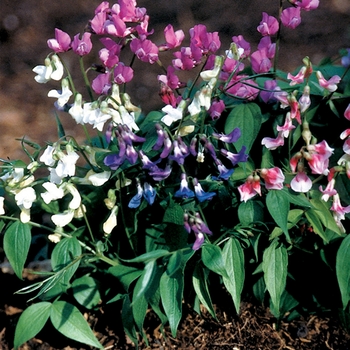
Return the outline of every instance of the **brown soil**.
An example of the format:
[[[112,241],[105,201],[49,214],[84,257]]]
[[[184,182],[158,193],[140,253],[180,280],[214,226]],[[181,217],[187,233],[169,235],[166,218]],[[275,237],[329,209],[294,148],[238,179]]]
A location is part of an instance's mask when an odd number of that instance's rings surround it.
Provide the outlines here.
[[[56,26],[74,35],[82,31],[99,1],[93,0],[63,0],[50,2],[43,0],[1,0],[0,25],[0,158],[25,158],[16,139],[24,136],[43,145],[46,141],[55,139],[56,129],[51,99],[46,97],[47,93],[54,86],[36,84],[31,69],[43,61],[48,52],[46,40],[52,37]],[[200,316],[184,304],[184,317],[175,340],[167,328],[162,332],[153,313],[149,312],[145,325],[149,340],[149,348],[141,340],[140,349],[267,349],[326,349],[341,350],[350,349],[350,336],[341,325],[337,316],[330,313],[306,314],[292,321],[282,321],[279,326],[267,309],[249,300],[243,301],[240,315],[236,317],[229,299],[216,304],[218,321],[205,312]],[[159,44],[163,41],[162,30],[170,22],[177,29],[182,28],[186,33],[194,24],[205,23],[210,31],[219,31],[225,49],[228,45],[232,36],[242,34],[254,47],[259,39],[256,28],[261,18],[262,10],[275,15],[278,1],[240,0],[181,0],[163,1],[139,0],[138,4],[147,8],[151,18],[150,26],[157,34],[152,39]],[[335,56],[341,48],[350,47],[350,0],[322,0],[318,11],[303,12],[302,23],[295,31],[284,30],[280,57],[280,69],[292,70],[301,63],[302,58],[308,54],[315,65],[325,56]],[[21,312],[26,306],[26,296],[12,294],[28,283],[28,279],[21,281],[12,275],[0,273],[0,349],[11,349],[15,325]],[[132,343],[123,335],[120,323],[116,319],[114,306],[101,308],[98,312],[86,315],[98,338],[106,349],[133,349]],[[149,84],[155,86],[156,67],[146,67],[129,90],[134,102],[143,106],[147,110],[158,105],[157,89],[152,89]],[[34,339],[24,345],[22,349],[54,350],[59,349],[83,349],[87,348],[61,336],[48,326]],[[76,133],[76,125],[66,116],[61,117],[67,133]]]

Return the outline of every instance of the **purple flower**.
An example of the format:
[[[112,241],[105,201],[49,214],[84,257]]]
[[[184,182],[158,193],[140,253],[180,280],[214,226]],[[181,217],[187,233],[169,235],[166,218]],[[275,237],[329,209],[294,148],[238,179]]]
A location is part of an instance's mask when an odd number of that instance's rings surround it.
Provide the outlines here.
[[[104,160],[104,164],[110,168],[111,170],[115,170],[124,162],[125,158],[125,156],[120,156],[119,154],[113,153],[115,154],[110,154],[105,157]]]
[[[137,194],[134,196],[133,196],[128,205],[129,208],[136,208],[140,206],[141,201],[143,194],[143,190],[140,183],[138,183],[137,186]]]
[[[152,167],[149,172],[149,174],[153,179],[155,181],[161,181],[167,178],[171,173],[172,169],[170,165],[169,164],[164,168],[166,169],[161,169],[157,166]]]
[[[138,158],[138,154],[134,148],[133,146],[128,144],[126,148],[125,156],[126,158],[131,164],[135,164]]]
[[[188,188],[188,183],[186,178],[186,174],[182,174],[181,177],[180,189],[179,190],[175,192],[174,196],[176,197],[187,198],[191,198],[195,196],[194,192]]]
[[[201,202],[212,199],[216,194],[215,192],[205,192],[202,188],[200,184],[196,178],[194,180],[193,178],[193,183],[195,191],[195,194],[198,200]]]
[[[187,153],[184,154],[181,149],[178,141],[176,140],[174,140],[173,143],[173,147],[174,155],[171,155],[170,154],[169,159],[174,160],[180,165],[183,165],[184,163],[184,159],[188,154],[189,153],[185,154]]]
[[[91,33],[85,32],[82,37],[82,39],[79,39],[79,34],[75,35],[72,42],[72,48],[75,53],[81,56],[88,55],[92,48],[91,35]]]
[[[148,170],[157,167],[156,165],[160,160],[153,162],[146,156],[142,150],[140,150],[139,153],[141,160],[141,161],[143,164],[143,169],[147,169]]]
[[[218,168],[219,174],[219,176],[215,177],[216,176],[212,176],[213,181],[214,180],[228,180],[230,176],[231,176],[234,171],[234,169],[227,169],[222,163],[220,160],[217,160],[216,163]]]
[[[226,135],[224,134],[213,133],[212,136],[217,139],[226,143],[233,143],[237,141],[240,137],[241,136],[241,132],[239,128],[235,128],[232,132]]]
[[[231,161],[233,165],[234,166],[240,162],[246,162],[248,158],[248,155],[244,153],[247,147],[243,146],[242,147],[238,154],[235,154],[224,149],[221,149],[221,153]]]

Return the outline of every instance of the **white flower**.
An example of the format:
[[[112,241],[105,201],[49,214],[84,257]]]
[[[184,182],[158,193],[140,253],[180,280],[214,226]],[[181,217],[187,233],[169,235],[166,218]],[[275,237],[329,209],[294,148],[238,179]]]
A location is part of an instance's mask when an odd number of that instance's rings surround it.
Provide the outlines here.
[[[117,220],[118,206],[114,206],[108,218],[104,223],[103,226],[103,230],[105,234],[105,235],[109,235],[113,229],[114,228],[117,226]]]
[[[166,106],[162,108],[162,111],[166,113],[166,115],[162,117],[161,121],[168,126],[169,126],[174,122],[182,119],[183,113],[182,109],[172,107],[171,105],[166,105]]]
[[[83,124],[84,110],[82,106],[82,95],[79,93],[77,93],[75,97],[75,100],[73,105],[69,110],[68,112],[73,118],[76,122],[78,124]]]
[[[51,216],[51,219],[56,226],[59,227],[63,227],[70,223],[72,220],[74,216],[74,210],[68,210],[64,212],[57,214]]]
[[[93,127],[93,128],[97,128],[101,132],[106,121],[112,118],[112,115],[108,112],[110,112],[108,108],[103,110],[104,111],[101,110],[96,102],[91,102],[93,103],[85,103],[83,106],[83,123],[87,123],[94,126]],[[103,113],[106,112],[108,113]]]
[[[55,169],[56,175],[61,179],[67,176],[74,176],[75,174],[75,165],[79,157],[79,155],[75,152],[67,147],[67,154],[62,153],[59,157],[60,158]]]
[[[54,67],[54,69],[51,75],[51,79],[58,81],[61,79],[64,73],[64,68],[62,63],[60,59],[57,55],[54,55],[53,54],[51,63]]]
[[[202,71],[200,74],[201,78],[205,81],[209,81],[214,78],[217,78],[221,70],[223,63],[223,58],[220,56],[216,56],[215,59],[214,68],[211,70]]]
[[[26,187],[19,191],[15,196],[15,200],[17,204],[20,208],[30,209],[33,203],[36,199],[36,195],[35,190],[31,187]]]
[[[69,83],[67,79],[63,79],[61,84],[62,88],[62,90],[61,91],[57,90],[50,90],[48,93],[48,97],[58,98],[57,99],[57,105],[62,108],[68,101],[70,97],[73,93],[72,92],[69,88]]]
[[[106,182],[107,182],[110,177],[111,173],[110,171],[105,171],[100,173],[96,173],[91,170],[87,173],[87,175],[86,176],[89,182],[91,182],[92,185],[97,186],[95,187],[101,186]]]
[[[4,205],[4,200],[5,198],[1,196],[0,197],[0,215],[4,215],[5,214]]]
[[[51,76],[53,72],[53,68],[51,64],[51,62],[49,58],[46,58],[44,64],[46,65],[38,65],[31,70],[37,74],[34,78],[38,83],[47,83],[50,79],[51,81]]]
[[[42,162],[46,165],[49,166],[53,166],[55,163],[55,161],[53,157],[53,154],[55,150],[55,147],[48,145],[45,150],[44,152],[39,159]]]
[[[49,204],[52,200],[56,200],[64,197],[64,192],[62,188],[57,186],[55,183],[49,182],[47,182],[41,185],[46,189],[47,192],[41,193],[41,196],[46,204]]]
[[[68,206],[69,208],[74,210],[79,208],[81,204],[81,197],[79,192],[75,186],[70,183],[67,183],[66,188],[68,191],[73,197],[71,201]]]
[[[133,112],[129,113],[123,105],[119,106],[119,111],[122,122],[122,124],[124,124],[126,125],[132,130],[138,131],[139,129],[139,128],[135,122],[135,117]]]
[[[60,242],[62,236],[60,235],[62,234],[56,233],[48,235],[48,239],[53,243],[57,243],[56,244]]]
[[[213,86],[216,82],[216,78],[212,78],[209,83],[205,86],[199,91],[197,91],[193,99],[192,103],[188,106],[188,110],[191,115],[191,116],[195,116],[201,112],[201,107],[205,107],[203,108],[208,111],[211,105],[211,98]]]

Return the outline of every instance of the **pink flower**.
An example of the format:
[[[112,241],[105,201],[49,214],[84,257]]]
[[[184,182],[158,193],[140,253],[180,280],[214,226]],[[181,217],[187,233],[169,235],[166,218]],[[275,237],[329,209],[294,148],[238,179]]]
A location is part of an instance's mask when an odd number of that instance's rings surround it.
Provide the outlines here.
[[[341,78],[337,75],[335,75],[328,80],[325,79],[320,71],[317,71],[316,74],[320,86],[326,89],[331,92],[333,92],[337,90],[337,84],[340,82]]]
[[[276,44],[271,42],[271,38],[270,36],[266,36],[262,38],[261,39],[258,45],[258,50],[261,51],[265,51],[266,57],[270,59],[271,59],[275,56]]]
[[[130,29],[127,30],[125,22],[116,14],[112,14],[104,23],[104,32],[110,35],[116,36],[119,37],[124,37],[129,34],[130,34]]]
[[[310,153],[305,153],[304,157],[306,158],[311,169],[313,174],[322,174],[327,175],[329,172],[328,168],[329,164],[329,158],[333,153],[334,149],[329,147],[329,146],[325,140],[315,145],[307,145],[307,149]]]
[[[268,58],[265,50],[257,50],[251,54],[251,62],[252,68],[255,73],[264,73],[268,72],[271,68],[272,64],[269,58]]]
[[[299,124],[301,124],[301,117],[300,113],[299,104],[296,98],[292,93],[289,97],[288,95],[288,102],[291,110],[290,111],[290,115],[291,119],[296,119]]]
[[[225,105],[223,100],[219,100],[217,101],[213,101],[210,108],[209,108],[208,112],[212,119],[213,120],[214,120],[218,119],[221,115],[225,108]]]
[[[328,183],[324,191],[322,187],[323,186],[319,186],[319,189],[323,194],[321,198],[323,201],[327,202],[330,196],[334,196],[338,192],[334,189],[335,181],[333,177]]]
[[[146,40],[141,41],[140,39],[136,38],[131,41],[130,46],[131,51],[142,61],[144,62],[148,62],[152,64],[158,61],[158,47],[151,41],[146,39]]]
[[[275,80],[266,80],[264,83],[264,90],[261,91],[260,94],[261,99],[266,103],[279,101],[282,97],[283,96],[286,98],[288,94],[287,92],[281,90],[281,88],[277,85],[277,81]]]
[[[276,18],[272,16],[269,16],[267,13],[263,12],[262,15],[262,20],[257,28],[258,32],[259,32],[264,36],[268,35],[272,35],[276,34],[279,28],[278,22]]]
[[[303,93],[298,102],[299,102],[300,108],[300,113],[303,113],[310,107],[311,103],[310,94],[310,89],[309,85],[306,85],[304,88]]]
[[[292,120],[290,116],[290,112],[289,111],[286,115],[285,122],[283,126],[276,125],[278,126],[276,128],[278,132],[282,132],[282,136],[285,138],[288,138],[289,134],[290,131],[294,129],[295,129],[295,127],[292,123]]]
[[[219,37],[218,32],[207,32],[206,26],[202,24],[198,24],[189,30],[190,37],[191,43],[191,47],[195,46],[201,49],[202,54],[214,53],[220,48],[221,44]]]
[[[294,77],[291,73],[288,73],[287,78],[288,79],[292,80],[290,83],[291,86],[298,84],[300,84],[304,82],[305,74],[307,69],[304,65]]]
[[[105,48],[104,48],[99,51],[99,57],[100,59],[107,68],[111,68],[116,65],[119,61],[119,56],[121,49],[122,46],[114,42],[112,39],[108,38],[101,38],[100,41],[104,44]]]
[[[121,62],[115,67],[114,72],[114,82],[116,82],[118,84],[123,84],[128,82],[132,80],[133,78],[133,69],[130,67],[126,66]]]
[[[164,50],[172,49],[176,47],[180,46],[185,36],[183,31],[178,29],[175,33],[173,27],[170,23],[164,30],[164,35],[166,40],[166,44],[162,45],[161,45],[159,49],[163,51]]]
[[[241,58],[245,58],[249,56],[250,54],[250,49],[251,51],[250,45],[243,37],[242,35],[237,35],[239,36],[234,36],[232,37],[232,41],[236,44],[238,48],[242,48],[244,51],[242,55],[241,54]]]
[[[249,79],[245,80],[246,76],[242,75],[233,78],[230,82],[229,87],[226,91],[230,94],[236,97],[243,98],[241,99],[253,100],[258,96],[259,90],[260,89],[253,87],[257,86],[256,82],[251,79]]]
[[[308,192],[311,188],[312,186],[312,182],[310,178],[308,177],[304,171],[298,171],[297,175],[293,178],[290,184],[293,191],[294,190],[296,192],[300,192],[304,193]]]
[[[242,201],[246,202],[257,194],[261,195],[261,191],[260,180],[259,176],[257,176],[249,175],[245,183],[239,186],[238,189],[240,196],[241,201]]]
[[[175,68],[172,66],[168,66],[167,71],[167,75],[158,75],[158,81],[159,81],[170,88],[171,89],[176,89],[180,87],[181,85],[181,84],[178,77],[175,74]]]
[[[261,142],[262,145],[265,145],[265,147],[271,150],[273,150],[280,146],[283,146],[284,144],[284,140],[283,133],[284,132],[280,131],[275,139],[268,137],[264,137]]]
[[[47,41],[48,47],[57,53],[61,52],[65,52],[69,50],[71,46],[71,39],[69,35],[65,32],[57,28],[55,28],[55,39],[50,39]]]
[[[93,18],[90,22],[90,25],[93,32],[98,35],[101,35],[105,33],[105,23],[107,19],[107,15],[105,11],[97,12]]]
[[[339,194],[335,194],[333,197],[333,203],[330,209],[331,210],[333,211],[333,216],[338,226],[342,232],[345,232],[345,230],[341,222],[340,223],[341,220],[345,220],[345,214],[350,213],[350,205],[346,207],[343,207],[341,204]]]
[[[73,40],[72,43],[72,48],[75,53],[81,56],[88,55],[92,48],[92,43],[90,37],[91,37],[91,33],[85,32],[83,35],[82,39],[79,39],[79,34],[75,35]]]
[[[91,86],[95,93],[100,94],[98,95],[104,94],[108,94],[109,91],[111,87],[110,74],[108,71],[106,73],[100,74],[92,81],[92,85]]]
[[[201,61],[202,55],[201,49],[195,46],[191,46],[193,47],[181,47],[181,48],[180,52],[175,52],[174,54],[175,58],[172,62],[173,66],[177,69],[186,70],[190,70],[196,66]]]
[[[275,189],[279,190],[283,188],[283,183],[285,179],[285,177],[281,169],[277,167],[273,167],[275,168],[266,169],[266,168],[261,169],[260,174],[263,179],[264,179],[265,183],[265,187],[268,189]]]
[[[288,7],[282,11],[281,17],[281,21],[283,25],[289,28],[294,29],[301,23],[301,19],[300,14],[301,8],[299,7]]]
[[[346,109],[344,113],[344,117],[348,120],[350,121],[350,102]]]
[[[319,0],[302,0],[300,1],[296,1],[295,4],[299,7],[306,11],[308,11],[316,9],[319,5]]]

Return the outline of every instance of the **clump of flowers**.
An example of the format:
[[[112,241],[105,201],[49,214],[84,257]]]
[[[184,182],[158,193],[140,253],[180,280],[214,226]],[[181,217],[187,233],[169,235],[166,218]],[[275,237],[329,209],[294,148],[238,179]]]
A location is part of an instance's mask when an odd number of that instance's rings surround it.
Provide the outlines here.
[[[64,299],[65,292],[71,289],[74,293],[88,283],[98,296],[92,301],[76,296],[78,303],[87,308],[97,307],[101,300],[123,301],[122,314],[132,313],[132,322],[125,318],[124,330],[136,344],[138,333],[143,334],[142,325],[149,304],[163,322],[169,322],[174,336],[180,320],[185,274],[192,273],[196,298],[214,315],[206,280],[210,270],[221,276],[222,282],[232,296],[237,312],[245,279],[245,256],[254,251],[255,257],[251,259],[262,276],[261,282],[269,293],[272,313],[282,318],[282,294],[287,292],[288,256],[309,248],[309,239],[301,228],[306,226],[314,235],[315,247],[325,246],[342,238],[342,246],[348,245],[346,219],[350,209],[350,132],[346,125],[350,119],[349,72],[348,56],[344,55],[338,65],[314,66],[307,56],[296,71],[285,73],[278,70],[277,54],[281,30],[293,30],[301,23],[303,11],[318,9],[318,0],[289,1],[278,19],[264,12],[257,28],[262,37],[255,47],[240,35],[233,35],[231,47],[222,50],[218,32],[208,32],[204,24],[194,25],[187,34],[169,24],[164,30],[164,43],[153,42],[147,11],[132,0],[121,0],[114,4],[104,1],[96,9],[84,33],[72,36],[58,28],[47,44],[51,51],[41,65],[34,68],[36,82],[44,84],[51,80],[59,82],[60,88],[48,92],[60,114],[68,113],[86,132],[86,142],[79,145],[73,136],[66,135],[59,120],[59,139],[42,147],[23,140],[23,146],[30,159],[29,165],[19,161],[3,160],[1,208],[1,220],[6,231],[4,242],[5,251],[16,272],[20,276],[29,249],[31,233],[40,228],[55,245],[52,254],[52,272],[47,279],[33,286],[30,291],[38,290],[37,296],[53,302],[37,302],[46,313],[40,321],[44,324],[49,316],[55,326],[55,312],[62,316],[65,308],[75,307]],[[160,71],[155,79],[164,108],[147,113],[133,103],[127,84],[134,78],[133,60],[143,61],[146,70],[148,65],[159,65]],[[77,87],[64,61],[65,55],[77,55],[86,87]],[[343,248],[337,263],[338,280],[344,309],[350,298],[340,270],[349,253]],[[106,274],[120,282],[117,288],[99,289],[99,281]],[[86,69],[84,57],[95,54],[96,62]],[[174,58],[169,62],[162,62],[162,54],[171,50]],[[14,342],[18,345],[28,339],[18,331]],[[188,71],[189,82],[180,80],[180,71]],[[95,337],[82,340],[90,345],[99,346]],[[10,247],[18,241],[25,247],[17,251]],[[127,50],[134,56],[131,62],[125,61]],[[190,258],[197,267],[185,268]],[[83,277],[75,272],[78,268],[86,273]],[[256,290],[256,285],[247,283],[249,288]],[[276,270],[271,271],[270,264],[276,264]],[[31,314],[26,310],[22,320]],[[63,334],[72,337],[68,329]],[[20,320],[18,330],[25,324]]]

